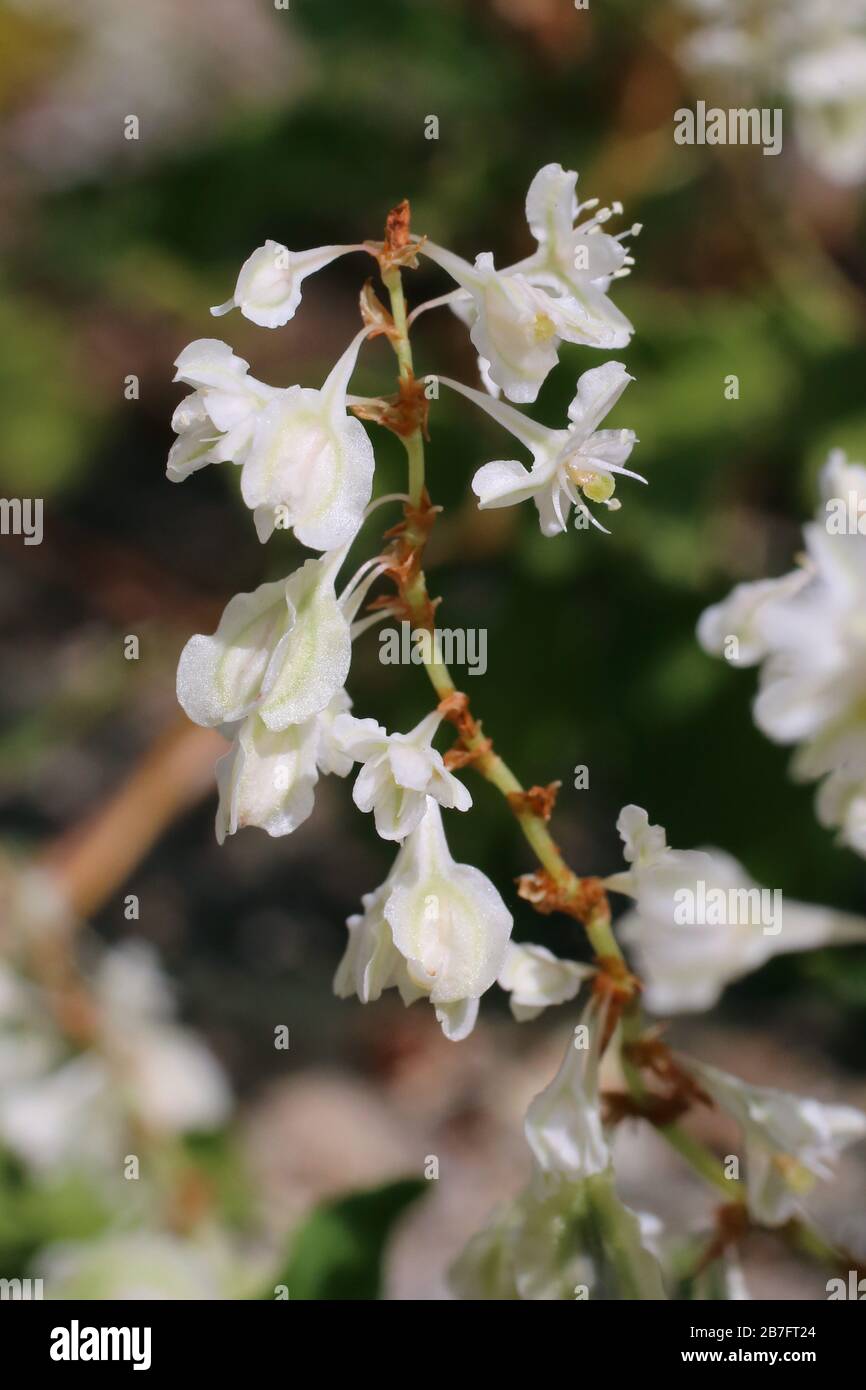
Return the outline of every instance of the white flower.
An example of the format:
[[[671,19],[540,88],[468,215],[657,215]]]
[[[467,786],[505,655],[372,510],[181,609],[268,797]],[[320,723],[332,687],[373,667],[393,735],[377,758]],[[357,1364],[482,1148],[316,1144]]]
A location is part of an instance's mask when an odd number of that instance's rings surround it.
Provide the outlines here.
[[[621,207],[598,209],[586,223],[573,225],[582,212],[597,206],[597,199],[580,205],[575,198],[576,174],[551,163],[538,172],[528,190],[526,216],[538,244],[537,251],[520,263],[497,271],[491,253],[481,253],[473,264],[428,240],[418,247],[451,275],[465,293],[454,298],[453,309],[469,327],[483,377],[515,402],[528,403],[536,399],[540,386],[557,361],[560,340],[611,350],[628,344],[633,326],[606,296],[612,279],[627,273],[632,261],[619,240],[599,231],[602,224]]]
[[[866,920],[823,907],[785,900],[782,912],[781,896],[759,888],[737,861],[720,850],[674,851],[667,847],[663,827],[650,825],[645,811],[633,805],[624,808],[617,822],[631,870],[605,879],[607,888],[633,896],[636,905],[617,924],[618,937],[635,952],[638,971],[644,981],[646,1005],[657,1014],[698,1011],[712,1007],[727,986],[779,954],[866,941]]]
[[[866,174],[866,31],[858,35],[850,34],[815,50],[801,52],[789,62],[784,85],[795,107],[797,136],[807,158],[831,181],[841,185],[860,184]]]
[[[828,828],[839,827],[839,841],[866,859],[866,778],[859,773],[842,768],[830,773],[821,785],[816,798],[816,813],[821,824]]]
[[[608,362],[581,375],[574,398],[568,410],[569,426],[555,431],[521,414],[511,406],[444,376],[438,379],[470,399],[518,439],[532,453],[533,461],[530,471],[516,460],[490,462],[476,472],[472,485],[481,509],[514,505],[532,498],[538,511],[541,531],[547,537],[566,531],[572,505],[594,526],[605,530],[588,509],[585,498],[615,510],[620,504],[613,496],[617,473],[645,482],[641,476],[623,467],[637,439],[632,430],[597,430],[597,426],[615,404],[631,379],[621,362]]]
[[[438,804],[431,798],[421,822],[402,845],[387,881],[374,893],[363,897],[364,914],[348,919],[349,941],[334,981],[335,993],[344,998],[356,993],[363,1003],[377,999],[384,989],[396,987],[406,1005],[421,997],[429,997],[446,1037],[459,1041],[470,1033],[477,1018],[479,997],[494,983],[502,964],[513,920],[495,887],[479,869],[453,862],[446,842]]]
[[[632,896],[640,902],[649,902],[658,898],[666,902],[679,887],[690,884],[710,872],[711,866],[710,856],[704,851],[675,851],[668,848],[663,827],[651,825],[645,810],[633,804],[623,808],[617,821],[617,828],[624,843],[623,855],[631,868],[603,880],[609,889]]]
[[[737,1078],[705,1064],[696,1064],[690,1060],[689,1067],[716,1103],[736,1118],[744,1133],[748,1208],[754,1220],[766,1226],[779,1226],[797,1214],[799,1198],[810,1190],[816,1180],[829,1180],[844,1147],[866,1136],[866,1115],[850,1106],[828,1105],[769,1087],[751,1086]]]
[[[137,1117],[153,1132],[167,1134],[213,1129],[225,1122],[232,1102],[225,1074],[210,1051],[191,1030],[173,1021],[173,994],[153,951],[142,942],[130,942],[109,952],[103,959],[94,983],[94,994],[100,1013],[102,1049],[114,1069],[114,1083],[128,1092]]]
[[[866,467],[848,463],[841,451],[832,452],[821,474],[821,507],[815,521],[803,528],[807,554],[801,568],[779,579],[737,586],[727,600],[706,610],[698,624],[698,638],[705,649],[745,664],[761,663],[759,691],[754,708],[755,723],[776,742],[800,744],[793,766],[794,775],[803,780],[836,774],[818,809],[823,821],[842,825],[844,841],[863,853],[859,806],[866,793],[866,536],[861,528],[866,510]]]
[[[38,1268],[44,1279],[47,1298],[76,1300],[227,1300],[256,1297],[266,1276],[260,1256],[252,1259],[244,1252],[231,1246],[224,1236],[213,1228],[187,1238],[163,1231],[108,1232],[90,1240],[50,1245],[39,1252]]]
[[[197,388],[176,409],[172,426],[180,435],[170,453],[167,473],[176,482],[212,462],[232,461],[241,466],[241,492],[246,505],[252,509],[259,539],[266,542],[279,522],[280,529],[293,528],[298,540],[315,550],[333,550],[351,541],[360,527],[372,488],[374,461],[372,446],[361,422],[346,412],[346,393],[362,342],[367,335],[366,327],[357,334],[330,373],[320,391],[296,386],[281,391],[263,385],[247,375],[249,365],[218,340],[201,340],[189,346],[177,360],[177,378]]]
[[[232,1101],[225,1075],[210,1051],[189,1029],[174,1022],[172,993],[149,946],[133,941],[104,954],[92,980],[95,1021],[94,1047],[70,1057],[63,1040],[57,1035],[46,1000],[35,990],[30,991],[27,1020],[18,1019],[14,1033],[7,1030],[15,1018],[4,1019],[0,1051],[4,1084],[0,1104],[0,1141],[37,1172],[49,1172],[65,1166],[115,1172],[128,1141],[127,1127],[130,1114],[155,1137],[216,1128],[226,1121]]]
[[[7,1085],[0,1100],[0,1143],[36,1172],[49,1172],[68,1165],[100,1170],[118,1153],[122,1131],[120,1117],[112,1101],[110,1075],[104,1063],[95,1054],[82,1054],[52,1069]]]
[[[659,1262],[643,1243],[639,1217],[621,1202],[616,1194],[612,1168],[580,1181],[554,1177],[539,1182],[539,1175],[517,1199],[496,1209],[482,1233],[475,1235],[450,1271],[450,1283],[459,1298],[467,1300],[573,1301],[618,1300],[661,1300],[666,1298]]]
[[[278,391],[249,376],[249,364],[235,354],[228,345],[218,339],[200,339],[188,345],[175,361],[175,380],[194,387],[193,393],[179,403],[172,418],[172,428],[178,437],[170,451],[166,471],[170,481],[180,482],[194,472],[214,462],[244,463],[252,443],[257,415],[266,404],[278,396]]]
[[[576,196],[577,173],[553,163],[542,168],[532,181],[526,198],[526,218],[539,246],[534,254],[508,269],[507,273],[520,274],[535,284],[541,284],[573,297],[585,307],[595,321],[617,333],[617,341],[606,345],[616,347],[627,345],[633,331],[631,323],[606,295],[612,280],[627,275],[633,260],[623,245],[624,238],[640,231],[638,224],[614,237],[600,230],[610,217],[623,211],[617,202],[610,208],[599,208],[597,198],[580,203]],[[583,223],[578,220],[582,213],[592,210],[592,216]]]
[[[177,676],[177,699],[193,722],[208,727],[236,723],[255,711],[269,730],[277,733],[311,718],[325,708],[344,685],[351,661],[351,618],[335,592],[335,576],[346,552],[342,551],[309,560],[286,581],[264,583],[251,593],[237,595],[228,603],[214,635],[195,635],[188,641],[180,657]]]
[[[548,1087],[533,1100],[527,1112],[524,1128],[527,1140],[540,1170],[574,1179],[584,1178],[605,1171],[611,1162],[611,1152],[603,1128],[599,1091],[599,1071],[603,1054],[606,1011],[593,995],[588,1003],[569,1043],[558,1073]]]
[[[257,714],[250,714],[238,728],[231,749],[217,764],[219,803],[216,820],[216,839],[222,845],[226,836],[246,826],[258,826],[274,837],[293,832],[312,813],[319,772],[335,772],[343,777],[351,769],[352,761],[334,734],[334,721],[351,703],[345,691],[339,690],[326,708],[306,721],[277,732],[271,731]]]
[[[576,996],[582,982],[595,972],[592,966],[557,958],[545,947],[535,944],[510,942],[502,969],[498,977],[498,985],[510,994],[510,1005],[513,1016],[520,1022],[531,1020],[540,1015],[545,1008],[567,1002]]]
[[[346,411],[346,391],[367,329],[361,330],[335,365],[320,391],[294,386],[280,393],[258,414],[253,440],[242,472],[241,487],[244,500],[253,510],[259,539],[265,542],[273,531],[279,515],[282,529],[290,525],[301,542],[313,549],[332,550],[352,540],[359,529],[371,494],[375,463],[372,445],[361,422]]]
[[[264,245],[256,249],[242,265],[232,299],[211,309],[212,315],[221,316],[237,306],[247,319],[260,326],[271,328],[283,326],[293,317],[301,299],[303,280],[345,254],[364,247],[356,245],[335,245],[318,247],[301,252],[291,252],[280,243],[268,239]]]
[[[473,266],[452,253],[427,241],[422,249],[472,295],[473,320],[469,335],[490,378],[510,399],[521,404],[534,402],[546,377],[557,362],[561,340],[610,350],[625,345],[630,334],[598,321],[571,295],[550,293],[520,274],[497,271],[491,253],[481,253]]]
[[[434,799],[443,807],[467,811],[472,805],[471,795],[463,784],[446,769],[442,755],[432,747],[432,741],[441,723],[441,716],[434,711],[407,734],[389,734],[372,719],[358,720],[346,714],[339,719],[335,732],[342,746],[354,760],[363,763],[353,788],[354,803],[365,813],[373,811],[378,834],[384,839],[402,840],[416,828],[426,811],[428,796]]]

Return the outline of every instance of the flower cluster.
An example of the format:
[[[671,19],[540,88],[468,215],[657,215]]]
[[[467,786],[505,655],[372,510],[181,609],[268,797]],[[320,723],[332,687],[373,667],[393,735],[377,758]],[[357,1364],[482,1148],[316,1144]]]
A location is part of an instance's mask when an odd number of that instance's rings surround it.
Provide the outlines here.
[[[685,6],[699,17],[699,23],[683,46],[685,64],[699,73],[712,73],[727,78],[733,88],[741,88],[744,80],[752,90],[780,94],[792,107],[798,141],[805,156],[827,179],[840,184],[858,184],[866,175],[866,7],[861,0],[684,0]]]
[[[848,462],[841,450],[832,452],[820,476],[821,504],[816,518],[804,528],[805,555],[796,570],[779,578],[738,585],[725,600],[705,611],[698,625],[698,638],[707,652],[726,656],[734,666],[760,665],[760,684],[753,711],[756,724],[769,737],[782,744],[798,744],[792,771],[799,780],[823,779],[816,803],[821,824],[839,829],[842,842],[866,857],[866,532],[860,529],[866,508],[866,466]]]
[[[496,1209],[482,1231],[474,1236],[450,1272],[457,1296],[470,1300],[664,1299],[678,1292],[677,1260],[666,1258],[676,1247],[656,1217],[630,1210],[616,1193],[611,1126],[606,1123],[599,1082],[610,1038],[604,1003],[593,993],[575,1028],[556,1078],[530,1103],[524,1129],[533,1160],[529,1185],[515,1200]],[[829,1105],[767,1087],[753,1086],[706,1064],[682,1058],[682,1067],[700,1087],[704,1103],[717,1105],[740,1130],[745,1177],[745,1213],[754,1224],[773,1229],[801,1216],[803,1201],[818,1180],[830,1180],[844,1148],[866,1136],[866,1114],[847,1105]],[[733,1261],[721,1267],[723,1288],[704,1297],[748,1298]],[[703,1247],[707,1248],[711,1235],[703,1232]],[[685,1296],[702,1296],[692,1288]]]
[[[229,1085],[216,1059],[192,1031],[174,1021],[171,991],[150,948],[138,941],[105,952],[95,963],[92,982],[93,1023],[88,1047],[74,1052],[56,1025],[45,990],[8,966],[0,969],[0,1070],[4,1087],[0,1099],[0,1143],[30,1168],[45,1173],[93,1166],[108,1175],[117,1172],[132,1129],[140,1128],[155,1139],[222,1127],[230,1109]]]
[[[642,479],[625,466],[636,442],[633,431],[600,427],[631,379],[622,362],[608,360],[581,375],[563,428],[546,427],[515,408],[534,401],[564,342],[616,350],[628,344],[632,327],[608,295],[631,264],[623,238],[603,230],[615,211],[576,200],[576,174],[548,164],[531,182],[525,211],[536,249],[516,265],[497,270],[489,252],[471,262],[409,231],[406,204],[390,214],[385,242],[323,247],[298,254],[271,240],[251,254],[221,315],[236,307],[255,324],[278,328],[294,317],[305,276],[354,251],[376,256],[393,312],[365,288],[361,328],[320,389],[267,387],[225,343],[202,339],[178,357],[178,378],[193,389],[176,413],[169,477],[178,481],[210,462],[234,462],[261,541],[285,528],[314,553],[288,577],[231,598],[213,635],[192,636],[179,659],[177,697],[192,720],[223,730],[231,745],[218,767],[218,839],[255,825],[276,836],[290,833],[312,814],[319,775],[354,776],[353,802],[398,849],[385,883],[363,897],[334,980],[336,994],[369,1002],[395,988],[406,1005],[427,998],[446,1037],[463,1040],[474,1027],[481,997],[498,982],[520,1022],[572,1001],[589,980],[589,995],[554,1081],[531,1103],[524,1126],[532,1163],[530,1184],[473,1239],[453,1271],[454,1286],[466,1298],[547,1299],[679,1297],[684,1278],[668,1269],[668,1238],[655,1218],[630,1211],[616,1191],[614,1126],[626,1116],[647,1119],[670,1137],[676,1120],[693,1106],[718,1106],[740,1127],[746,1174],[731,1192],[739,1223],[773,1228],[800,1219],[803,1198],[816,1180],[829,1177],[844,1146],[866,1134],[861,1112],[754,1086],[673,1053],[640,1013],[639,989],[611,928],[608,891],[631,899],[618,936],[633,949],[652,1010],[691,1011],[712,1006],[726,986],[780,952],[866,940],[866,922],[806,904],[782,904],[751,881],[741,866],[720,851],[674,851],[641,807],[625,806],[618,821],[627,868],[604,879],[581,880],[568,868],[546,827],[556,787],[523,790],[491,745],[438,654],[424,661],[440,702],[408,733],[356,714],[347,690],[354,641],[384,613],[408,617],[417,630],[433,627],[420,553],[434,512],[422,478],[426,409],[413,375],[400,271],[424,255],[449,274],[457,287],[413,312],[448,303],[470,330],[484,390],[438,375],[515,438],[532,459],[488,461],[471,480],[481,510],[533,500],[544,537],[601,524],[589,504],[617,510],[616,478]],[[806,741],[801,765],[811,775],[829,774],[823,804],[857,784],[840,817],[854,841],[865,801],[863,541],[811,528],[808,567],[783,580],[743,588],[700,624],[705,646],[721,645],[732,626],[741,637],[740,662],[765,660],[759,716],[777,737]],[[469,810],[473,799],[458,772],[473,764],[507,796],[544,868],[521,880],[520,893],[544,913],[561,909],[585,923],[596,956],[592,965],[557,957],[543,945],[512,942],[512,915],[496,888],[478,868],[452,860],[442,812]],[[687,1297],[744,1296],[727,1235],[701,1228],[694,1253]],[[388,426],[406,442],[410,495],[372,499],[374,451],[360,418]],[[348,394],[361,346],[378,333],[392,341],[399,364],[399,395],[369,399]],[[390,542],[340,579],[351,548],[373,507],[397,500],[407,504]],[[835,458],[824,487],[866,489],[866,473]],[[434,744],[446,720],[456,725],[458,741],[445,755]],[[395,585],[358,616],[373,584],[382,577]],[[602,1089],[603,1067],[620,1089]]]

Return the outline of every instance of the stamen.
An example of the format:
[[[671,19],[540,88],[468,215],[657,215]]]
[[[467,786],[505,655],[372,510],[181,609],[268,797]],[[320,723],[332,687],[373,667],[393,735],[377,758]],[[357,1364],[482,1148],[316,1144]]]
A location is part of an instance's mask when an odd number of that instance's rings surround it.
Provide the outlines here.
[[[377,555],[362,564],[339,596],[338,601],[343,608],[346,616],[351,622],[374,581],[388,568],[388,564],[382,555]]]
[[[414,308],[409,314],[407,320],[407,328],[411,326],[420,315],[431,309],[450,304],[459,299],[471,300],[471,296],[468,291],[459,288],[452,291],[422,303]]]
[[[405,503],[409,503],[411,499],[404,493],[393,493],[386,494],[372,500],[363,513],[363,519],[366,521],[378,507],[391,502],[399,501]]]
[[[386,607],[353,622],[350,629],[350,635],[353,642],[367,630],[386,618],[397,616],[397,609],[393,607]]]

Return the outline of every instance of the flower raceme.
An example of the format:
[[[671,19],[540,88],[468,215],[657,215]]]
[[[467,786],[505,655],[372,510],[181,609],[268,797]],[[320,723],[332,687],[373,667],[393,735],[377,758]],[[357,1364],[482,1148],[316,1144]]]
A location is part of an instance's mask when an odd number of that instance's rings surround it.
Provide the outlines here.
[[[370,509],[375,460],[366,429],[348,408],[371,403],[347,395],[362,343],[377,330],[365,322],[318,390],[295,385],[281,390],[257,380],[228,343],[208,338],[192,342],[176,360],[176,380],[192,388],[172,418],[176,436],[166,473],[176,483],[211,463],[232,462],[240,468],[240,490],[263,543],[278,529],[291,529],[302,544],[319,553],[283,581],[266,583],[229,601],[215,633],[191,638],[179,659],[177,699],[194,722],[223,729],[232,743],[218,767],[218,839],[254,824],[272,835],[291,834],[312,812],[317,779],[323,772],[344,776],[360,761],[353,797],[359,808],[372,813],[380,836],[401,843],[419,827],[431,799],[444,808],[467,810],[472,797],[431,744],[440,720],[433,714],[409,734],[389,733],[376,721],[355,719],[346,689],[353,637],[376,618],[354,621],[371,582],[387,567],[379,556],[366,562],[338,597],[335,578]],[[516,399],[531,400],[556,358],[554,338],[610,347],[628,343],[632,327],[607,296],[611,285],[632,263],[622,239],[601,230],[615,211],[575,199],[576,174],[551,164],[540,171],[530,187],[525,211],[537,248],[521,263],[497,272],[490,257],[480,256],[477,270],[421,237],[409,242],[411,255],[426,254],[451,268],[461,286],[449,299],[477,328],[494,377],[511,370],[505,389]],[[615,475],[622,472],[634,442],[632,432],[596,429],[630,379],[621,364],[611,363],[581,376],[565,430],[550,430],[469,387],[449,382],[496,418],[531,450],[534,465],[529,473],[518,462],[486,465],[473,484],[482,508],[535,498],[545,535],[564,530],[572,506],[599,527],[584,499],[615,509]],[[373,243],[322,246],[298,253],[270,239],[243,263],[232,298],[211,311],[220,316],[235,307],[253,323],[270,328],[286,325],[299,307],[305,278],[355,249],[376,256],[386,249]],[[566,970],[565,992],[575,980]]]
[[[120,1172],[122,1157],[129,1145],[129,1122],[145,1129],[152,1139],[220,1128],[225,1123],[230,1107],[229,1083],[215,1058],[193,1032],[176,1021],[173,995],[150,947],[132,940],[97,957],[92,979],[95,1033],[94,1046],[70,1057],[68,1041],[58,1030],[55,1003],[38,986],[0,965],[0,1044],[4,1065],[4,1085],[0,1103],[0,1143],[33,1171],[47,1172],[93,1166],[109,1180]]]
[[[512,916],[493,883],[478,868],[453,861],[441,811],[470,809],[472,797],[433,745],[444,711],[461,732],[456,761],[507,771],[463,708],[439,656],[427,666],[443,703],[407,733],[390,733],[375,718],[356,718],[347,688],[354,638],[384,613],[429,620],[431,606],[419,560],[429,508],[423,473],[424,414],[416,409],[403,299],[392,277],[424,254],[452,275],[458,289],[415,310],[449,302],[470,330],[487,393],[439,376],[512,434],[531,455],[530,468],[513,459],[488,462],[471,483],[481,509],[534,501],[545,537],[588,523],[604,531],[589,504],[617,509],[616,476],[645,481],[626,467],[636,440],[632,430],[599,428],[632,379],[620,361],[584,371],[561,430],[538,424],[506,402],[532,403],[565,342],[616,350],[629,342],[632,326],[608,296],[612,285],[632,265],[623,238],[603,230],[618,208],[576,201],[576,174],[553,164],[541,169],[529,188],[525,213],[537,247],[523,261],[499,270],[488,252],[471,263],[409,231],[404,204],[389,217],[385,242],[293,252],[271,240],[242,266],[233,297],[214,314],[237,307],[253,324],[279,328],[295,316],[305,277],[355,249],[377,256],[394,314],[364,294],[364,322],[319,389],[266,386],[225,342],[201,338],[179,354],[176,379],[192,389],[176,410],[168,477],[177,482],[211,463],[232,462],[240,468],[240,490],[263,543],[281,528],[314,553],[287,577],[230,599],[214,634],[192,636],[179,658],[178,701],[195,723],[222,729],[232,743],[218,765],[217,838],[257,825],[272,837],[291,833],[311,815],[320,775],[348,776],[359,763],[352,796],[383,838],[400,846],[387,877],[348,921],[348,940],[334,980],[335,993],[367,1003],[394,987],[406,1005],[427,998],[446,1037],[457,1042],[473,1031],[482,995],[498,981],[520,1021],[574,998],[588,975],[599,976],[555,1079],[530,1105],[524,1129],[532,1157],[532,1181],[470,1245],[455,1270],[455,1287],[468,1298],[665,1298],[661,1269],[643,1221],[618,1198],[609,1125],[617,1111],[604,1110],[598,1084],[605,1048],[642,1021],[632,1009],[619,1027],[622,992],[612,991],[603,948],[592,967],[556,957],[545,946],[511,944]],[[751,660],[784,652],[770,682],[788,739],[809,739],[810,775],[830,774],[825,792],[849,827],[866,816],[866,762],[859,666],[838,684],[840,638],[862,625],[863,551],[815,537],[809,571],[738,599]],[[739,865],[702,851],[675,852],[641,809],[627,806],[618,821],[629,869],[600,883],[635,900],[621,931],[646,971],[649,1004],[686,1009],[712,1004],[727,984],[779,951],[863,939],[865,924],[799,904],[787,906],[784,932],[774,936],[740,923],[671,925],[671,901],[684,886],[739,879]],[[700,1083],[741,1121],[746,1137],[749,1199],[755,1219],[778,1224],[792,1210],[790,1190],[825,1172],[841,1147],[866,1127],[858,1113],[751,1088],[704,1067]],[[370,400],[347,394],[362,345],[379,332],[392,339],[400,365],[400,395]],[[350,410],[403,436],[409,458],[409,493],[371,499],[375,460],[365,428]],[[366,559],[339,591],[337,577],[371,509],[400,499],[408,505],[386,554]],[[785,608],[790,602],[826,631],[817,671],[802,670]],[[398,588],[362,620],[357,614],[373,582],[386,573]],[[518,816],[546,835],[535,811]]]

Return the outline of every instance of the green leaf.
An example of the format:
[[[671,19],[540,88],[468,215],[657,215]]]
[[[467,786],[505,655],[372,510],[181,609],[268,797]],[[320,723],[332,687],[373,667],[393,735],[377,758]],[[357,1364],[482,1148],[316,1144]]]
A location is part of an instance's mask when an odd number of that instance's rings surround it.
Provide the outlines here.
[[[290,1300],[375,1300],[381,1297],[383,1254],[393,1228],[406,1209],[426,1190],[427,1184],[421,1179],[403,1179],[369,1191],[350,1194],[318,1207],[295,1234],[292,1249],[287,1264],[274,1283],[287,1286]],[[273,1298],[270,1290],[263,1296]]]

